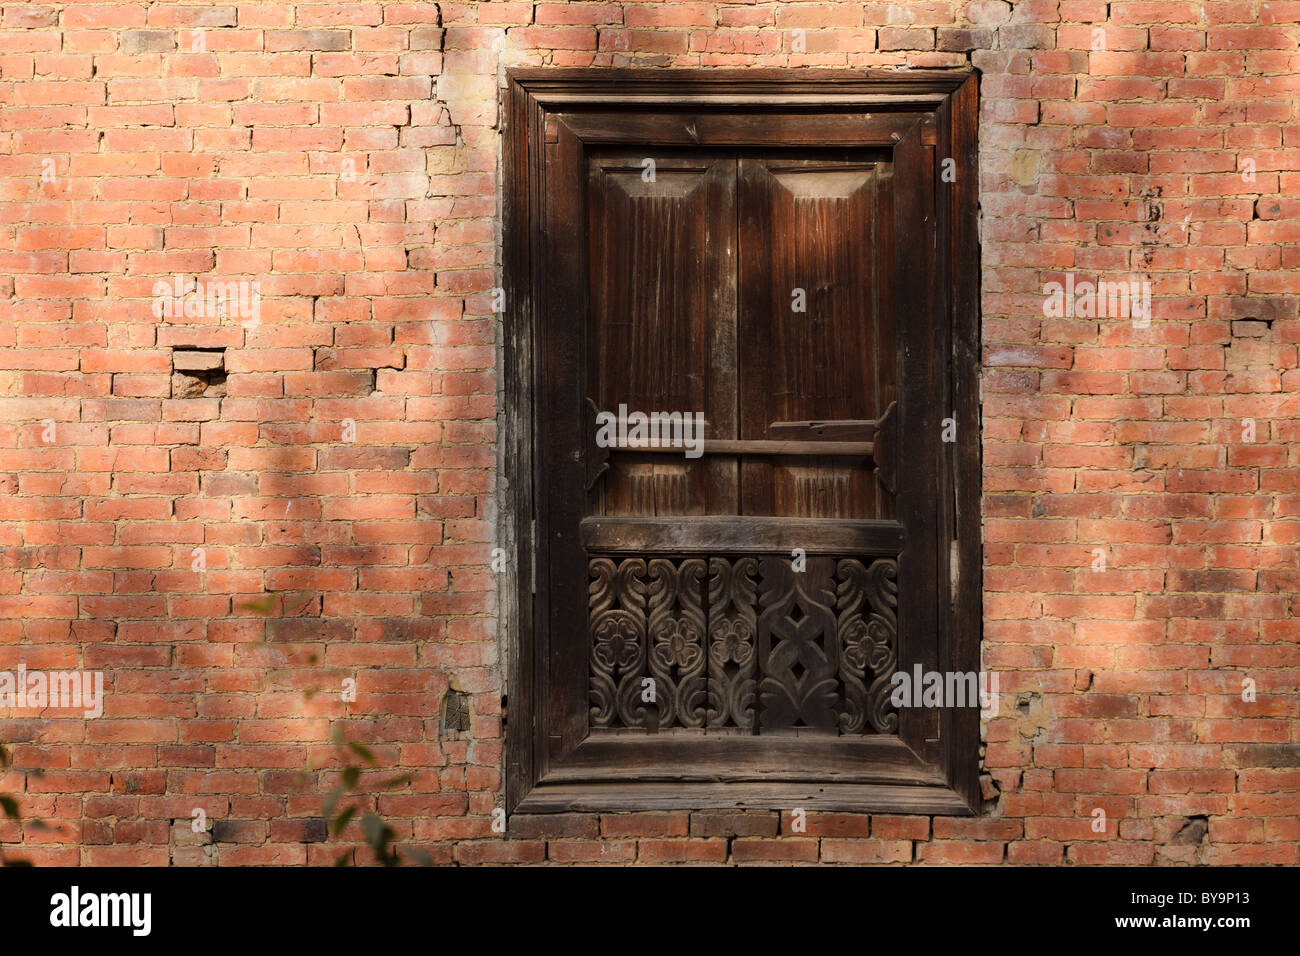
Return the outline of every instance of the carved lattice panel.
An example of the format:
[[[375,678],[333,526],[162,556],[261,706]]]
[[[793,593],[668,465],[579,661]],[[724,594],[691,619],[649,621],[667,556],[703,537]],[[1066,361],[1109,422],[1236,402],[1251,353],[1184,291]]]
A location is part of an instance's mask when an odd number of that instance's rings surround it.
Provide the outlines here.
[[[706,562],[697,558],[676,561],[657,557],[649,562],[649,671],[655,682],[655,701],[658,708],[658,726],[704,727],[706,686],[705,673],[705,621],[702,591]]]
[[[645,670],[647,619],[646,609],[645,562],[638,558],[627,559],[617,564],[605,557],[589,561],[590,574],[588,627],[591,644],[590,668],[591,724],[596,727],[622,726],[629,727],[645,727],[646,711],[639,701],[640,693],[639,679]]]
[[[762,729],[766,731],[806,726],[833,733],[837,725],[838,670],[839,653],[833,577],[834,563],[830,558],[807,558],[804,570],[796,571],[790,558],[772,557],[760,561],[761,582],[759,597],[759,655],[763,672],[759,687]]]
[[[757,634],[756,603],[758,563],[754,558],[744,557],[733,560],[715,557],[710,559],[710,577],[708,599],[709,629],[709,702],[708,727],[732,726],[747,729],[752,728],[757,666],[756,638]]]
[[[831,734],[894,733],[898,717],[890,706],[890,680],[897,663],[897,562],[892,559],[809,557],[797,568],[787,556],[594,558],[589,561],[590,724],[595,728],[712,729],[765,733],[812,732]]]

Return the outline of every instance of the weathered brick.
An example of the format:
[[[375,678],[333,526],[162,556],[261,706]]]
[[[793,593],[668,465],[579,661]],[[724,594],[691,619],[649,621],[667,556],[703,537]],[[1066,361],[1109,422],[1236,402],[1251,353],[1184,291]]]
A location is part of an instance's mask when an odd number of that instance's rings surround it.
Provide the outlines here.
[[[121,42],[121,52],[132,55],[159,52],[170,52],[176,49],[176,36],[172,30],[127,30],[122,33]]]
[[[304,30],[268,31],[265,35],[265,48],[267,52],[306,51],[345,51],[351,49],[351,34],[348,30],[312,29]]]
[[[819,852],[818,841],[814,839],[791,838],[769,839],[744,837],[735,839],[732,843],[732,860],[738,863],[747,863],[752,862],[771,863],[817,862]]]
[[[630,814],[602,814],[600,828],[602,837],[677,837],[686,836],[688,831],[688,818],[686,814]]]
[[[779,828],[779,816],[776,812],[756,813],[697,812],[690,815],[690,836],[695,837],[761,837],[776,836]]]
[[[655,865],[675,863],[696,863],[719,864],[726,862],[728,850],[727,841],[718,839],[702,840],[689,839],[664,839],[660,840],[639,840],[637,862]]]
[[[599,833],[598,819],[595,815],[577,814],[517,814],[507,819],[507,832],[510,838],[527,840],[544,839],[596,839]]]
[[[876,840],[824,839],[821,843],[821,861],[827,863],[880,864],[891,863],[910,863],[913,858],[913,846],[911,842],[903,840]]]

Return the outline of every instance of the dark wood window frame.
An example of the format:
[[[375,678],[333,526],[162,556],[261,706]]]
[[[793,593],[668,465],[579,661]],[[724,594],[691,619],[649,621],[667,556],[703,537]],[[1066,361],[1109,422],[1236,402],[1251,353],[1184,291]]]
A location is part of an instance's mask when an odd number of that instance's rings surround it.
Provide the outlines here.
[[[556,374],[541,346],[539,327],[546,315],[585,309],[585,290],[568,278],[583,269],[581,204],[584,149],[591,145],[876,147],[892,148],[910,197],[934,219],[917,233],[935,248],[912,250],[933,269],[911,270],[908,349],[928,350],[936,357],[924,365],[930,408],[899,425],[901,432],[937,434],[941,417],[955,417],[957,441],[911,446],[935,465],[926,470],[936,541],[933,569],[940,599],[921,614],[934,639],[900,657],[939,671],[975,672],[980,669],[981,606],[980,431],[978,396],[977,82],[973,73],[953,71],[670,71],[597,69],[526,69],[509,72],[503,114],[504,409],[499,438],[501,544],[511,556],[500,603],[507,658],[506,805],[508,812],[763,808],[946,814],[979,812],[979,710],[970,707],[909,711],[896,738],[819,745],[804,738],[768,739],[762,752],[742,752],[720,737],[715,746],[686,751],[652,734],[557,748],[557,742],[576,733],[557,696],[574,692],[554,686],[558,666],[586,666],[584,661],[555,661],[545,608],[552,538],[542,489],[549,455],[545,423],[539,417],[539,377]]]

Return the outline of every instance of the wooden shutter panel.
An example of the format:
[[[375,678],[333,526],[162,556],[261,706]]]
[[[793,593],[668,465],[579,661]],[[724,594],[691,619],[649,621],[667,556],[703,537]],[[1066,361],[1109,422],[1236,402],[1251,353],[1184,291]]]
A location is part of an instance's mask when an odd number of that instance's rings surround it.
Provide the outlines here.
[[[735,371],[734,158],[707,154],[684,157],[644,152],[597,154],[589,159],[588,208],[591,298],[588,332],[589,359],[588,378],[592,409],[614,412],[623,404],[631,411],[703,412],[713,437],[730,437],[734,432],[736,396]],[[592,514],[680,516],[734,511],[736,481],[734,464],[667,454],[618,454],[607,460],[600,450],[590,450],[610,464],[595,492]]]
[[[889,257],[892,227],[888,164],[868,160],[807,160],[745,157],[740,160],[740,300],[741,438],[758,439],[827,437],[870,440],[874,430],[869,425],[896,399],[896,365]],[[753,458],[742,465],[743,514],[822,518],[892,518],[892,503],[878,489],[869,458]]]

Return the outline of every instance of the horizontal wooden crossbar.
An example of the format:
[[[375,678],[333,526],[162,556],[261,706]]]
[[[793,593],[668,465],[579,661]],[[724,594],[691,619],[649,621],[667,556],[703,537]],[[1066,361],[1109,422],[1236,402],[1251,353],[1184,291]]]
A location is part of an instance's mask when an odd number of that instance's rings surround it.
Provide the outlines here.
[[[763,516],[686,516],[669,518],[643,517],[588,517],[580,523],[581,544],[588,552],[685,553],[787,553],[800,547],[807,553],[892,556],[900,554],[904,544],[903,525],[893,521],[767,517]]]
[[[705,439],[700,443],[702,455],[733,455],[799,457],[850,457],[873,458],[875,445],[871,442],[799,440],[755,440]],[[622,443],[610,446],[610,452],[666,453],[682,454],[692,449],[678,439],[670,443],[661,443],[653,447]]]

